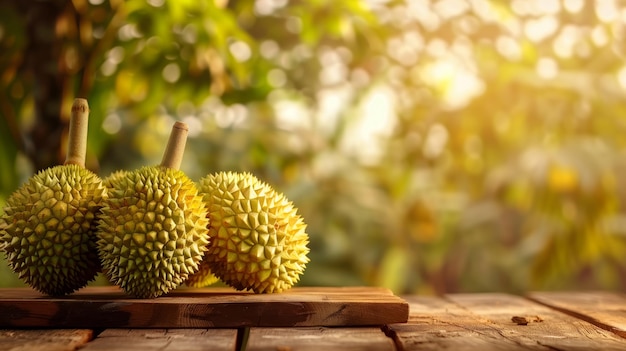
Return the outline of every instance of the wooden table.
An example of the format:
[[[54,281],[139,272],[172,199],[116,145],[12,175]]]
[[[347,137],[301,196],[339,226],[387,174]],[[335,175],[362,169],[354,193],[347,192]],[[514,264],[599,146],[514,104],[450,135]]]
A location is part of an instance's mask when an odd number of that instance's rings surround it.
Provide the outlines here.
[[[194,293],[185,292],[148,301],[129,299],[109,290],[89,290],[60,300],[42,297],[23,289],[0,289],[0,329],[0,350],[155,350],[422,350],[626,350],[626,294],[606,292],[538,292],[520,296],[504,294],[457,294],[440,297],[422,296],[395,296],[383,288],[299,288],[287,294],[251,295],[223,291]],[[129,318],[119,311],[135,314],[150,314],[143,317]],[[206,327],[212,323],[226,323],[225,327]],[[404,318],[403,322],[379,323],[375,320],[393,321]],[[218,317],[216,313],[229,314],[232,318]],[[176,304],[187,307],[174,308]],[[162,326],[178,325],[174,328]],[[258,308],[253,304],[260,301]]]

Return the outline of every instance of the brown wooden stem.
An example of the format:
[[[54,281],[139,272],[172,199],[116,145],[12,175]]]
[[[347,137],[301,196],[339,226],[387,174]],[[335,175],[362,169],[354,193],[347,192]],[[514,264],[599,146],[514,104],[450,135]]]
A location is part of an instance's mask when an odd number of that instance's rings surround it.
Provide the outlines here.
[[[75,164],[85,168],[86,151],[88,128],[89,108],[87,100],[82,98],[76,98],[73,103],[71,110],[71,116],[70,121],[68,146],[65,164]]]
[[[178,121],[173,125],[173,127],[162,159],[161,166],[179,170],[181,164],[185,148],[188,131],[188,127],[186,123]]]

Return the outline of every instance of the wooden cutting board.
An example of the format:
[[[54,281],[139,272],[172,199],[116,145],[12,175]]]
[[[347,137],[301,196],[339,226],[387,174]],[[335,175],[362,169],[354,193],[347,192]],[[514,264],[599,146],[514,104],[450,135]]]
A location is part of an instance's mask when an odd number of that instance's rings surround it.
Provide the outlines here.
[[[167,295],[153,299],[139,299],[131,298],[116,287],[88,287],[66,297],[48,297],[28,288],[16,288],[0,289],[0,328],[18,327],[91,328],[203,328],[325,326],[354,326],[381,325],[407,322],[409,309],[408,303],[385,288],[367,287],[311,287],[293,288],[285,292],[274,294],[257,294],[235,291],[229,288],[179,289]]]

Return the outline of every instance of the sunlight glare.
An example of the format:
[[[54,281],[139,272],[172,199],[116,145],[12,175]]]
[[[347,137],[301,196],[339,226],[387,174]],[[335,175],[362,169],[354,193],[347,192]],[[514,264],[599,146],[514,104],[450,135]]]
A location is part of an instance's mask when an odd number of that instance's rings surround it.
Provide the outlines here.
[[[481,20],[486,21],[493,21],[496,17],[495,12],[492,8],[490,3],[486,0],[469,0],[473,13],[477,15]]]
[[[622,88],[622,89],[626,91],[626,65],[622,67],[617,74],[617,78],[619,83]]]
[[[546,57],[538,59],[536,67],[536,71],[539,76],[544,79],[552,79],[556,77],[559,71],[558,63],[552,58]]]
[[[560,12],[561,8],[560,0],[514,0],[511,4],[512,10],[517,14],[523,16],[529,16],[555,15]]]
[[[350,101],[353,95],[353,87],[348,83],[335,86],[323,88],[316,93],[316,99],[318,102],[318,107],[315,113],[314,119],[316,123],[316,129],[325,136],[329,136],[336,131],[338,122],[345,107],[346,101]]]
[[[402,36],[390,39],[387,46],[387,50],[390,56],[405,66],[412,66],[417,62],[420,52],[423,51],[425,45],[423,38],[419,32],[415,31],[410,31],[403,34]]]
[[[564,5],[565,10],[569,12],[570,13],[577,13],[581,11],[584,5],[584,0],[564,0],[563,7]]]
[[[580,41],[582,37],[582,33],[580,27],[571,25],[565,25],[561,30],[553,42],[553,49],[556,55],[562,58],[569,58],[573,56],[574,50],[576,46]]]
[[[198,35],[198,31],[195,25],[190,23],[186,25],[183,29],[180,34],[181,35],[181,39],[186,42],[192,44],[196,43]]]
[[[616,20],[618,15],[618,10],[616,2],[613,0],[595,0],[595,11],[596,15],[600,21],[607,23]]]
[[[362,163],[366,165],[374,165],[379,163],[385,154],[383,147],[395,128],[396,122],[394,95],[393,89],[382,85],[371,90],[363,100],[356,113],[354,123],[349,130],[342,141],[342,149],[347,153],[354,156]]]
[[[433,31],[439,28],[442,21],[439,15],[430,8],[429,2],[421,0],[412,0],[407,2],[407,8],[402,13],[403,16],[408,16],[412,19],[418,22],[428,31]]]
[[[122,126],[122,122],[120,117],[119,114],[115,113],[110,113],[112,114],[107,115],[103,121],[102,124],[102,128],[106,133],[111,134],[111,135],[116,134],[121,130]]]
[[[244,124],[248,117],[248,109],[243,105],[238,103],[231,106],[218,105],[214,109],[214,117],[215,123],[218,127],[223,128],[227,128],[236,127],[240,126]]]
[[[527,20],[524,24],[524,33],[531,41],[535,42],[539,42],[547,38],[554,33],[555,33],[559,26],[559,20],[554,16],[550,15],[546,15],[536,19],[531,19]]]
[[[246,43],[242,41],[234,41],[229,45],[229,49],[231,53],[236,60],[240,62],[244,62],[248,61],[251,57],[252,53],[250,46]]]
[[[447,55],[448,51],[447,47],[447,43],[443,40],[439,38],[435,38],[431,40],[430,40],[428,44],[427,43],[426,51],[430,56],[435,57],[441,57]]]
[[[423,81],[432,86],[441,93],[444,105],[450,109],[456,109],[464,107],[468,103],[475,97],[481,95],[485,89],[483,81],[473,73],[457,58],[449,56],[433,62],[425,66],[421,71],[417,71]]]
[[[269,71],[267,75],[267,82],[275,88],[280,88],[284,86],[287,82],[287,76],[285,72],[281,69],[277,68]]]
[[[461,0],[438,0],[433,6],[434,10],[439,16],[445,20],[461,15],[469,10],[469,5],[467,1]]]
[[[260,45],[259,50],[262,56],[267,59],[272,59],[276,57],[279,53],[280,52],[280,48],[277,43],[273,40],[264,40]]]
[[[329,50],[323,50],[319,55],[319,59],[322,69],[319,74],[319,81],[326,86],[338,84],[344,82],[347,78],[349,72],[340,52],[336,50],[327,49]]]
[[[120,46],[115,46],[106,53],[107,60],[109,60],[114,64],[116,65],[122,62],[124,58],[125,52],[124,48]]]
[[[130,24],[126,24],[119,28],[118,32],[118,36],[121,41],[128,41],[132,39],[137,39],[143,37],[141,33],[135,24],[129,23]]]
[[[164,80],[169,83],[174,83],[178,81],[180,77],[181,73],[180,68],[177,63],[170,63],[163,68],[162,75]]]
[[[422,152],[426,158],[434,159],[440,156],[443,152],[448,141],[449,135],[448,131],[442,124],[436,123],[430,127],[426,136],[423,146]]]
[[[160,7],[164,5],[165,1],[166,0],[147,0],[148,4],[154,7]]]
[[[516,61],[522,58],[522,54],[521,48],[518,41],[514,39],[509,36],[504,36],[502,35],[497,38],[495,47],[499,54],[508,59],[512,61]]]
[[[606,45],[609,41],[609,37],[606,30],[604,26],[600,25],[596,25],[593,29],[591,33],[591,37],[593,42],[597,47],[601,47]]]
[[[285,21],[285,28],[290,32],[296,34],[300,33],[302,30],[302,21],[299,17],[291,16]]]
[[[274,104],[275,118],[276,124],[279,129],[289,131],[310,130],[312,125],[309,111],[303,103],[296,100],[288,99],[282,99]]]
[[[111,62],[113,61],[110,60],[105,60],[102,64],[100,68],[100,72],[101,72],[103,76],[107,77],[113,75],[117,69],[117,65]]]
[[[287,4],[287,0],[256,0],[254,3],[254,10],[257,15],[264,16],[270,15]]]

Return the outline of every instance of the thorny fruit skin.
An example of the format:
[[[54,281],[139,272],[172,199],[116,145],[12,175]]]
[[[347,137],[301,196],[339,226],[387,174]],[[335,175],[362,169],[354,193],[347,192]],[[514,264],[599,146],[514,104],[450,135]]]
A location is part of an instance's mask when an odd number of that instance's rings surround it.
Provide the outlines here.
[[[98,232],[98,246],[103,269],[111,282],[119,286],[127,293],[139,298],[155,298],[174,289],[185,281],[189,275],[196,272],[208,244],[207,211],[194,183],[182,171],[159,166],[141,168],[107,180],[109,188],[109,197],[102,209],[102,214]]]
[[[107,195],[106,189],[97,175],[77,165],[68,164],[39,171],[9,197],[0,220],[0,245],[5,251],[10,267],[26,283],[42,293],[54,296],[66,295],[87,285],[101,269],[95,242],[97,221],[100,208]]]
[[[117,170],[102,179],[104,186],[108,189],[109,189],[113,188],[113,184],[128,174],[128,170]]]
[[[221,172],[203,177],[199,183],[199,190],[208,206],[210,223],[209,232],[211,242],[205,259],[212,272],[225,283],[239,290],[251,290],[257,293],[274,293],[288,289],[298,282],[308,262],[308,236],[305,231],[306,226],[293,204],[282,194],[277,192],[270,186],[248,173]]]
[[[185,283],[187,286],[197,288],[207,287],[208,286],[216,283],[220,280],[211,272],[207,259],[203,259],[200,264],[199,271],[189,276]]]

